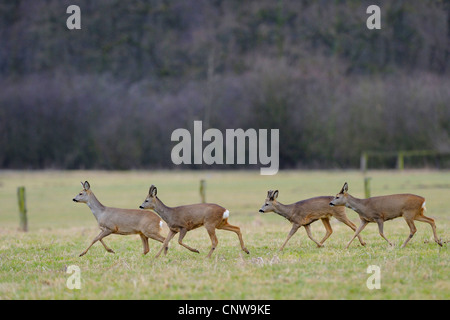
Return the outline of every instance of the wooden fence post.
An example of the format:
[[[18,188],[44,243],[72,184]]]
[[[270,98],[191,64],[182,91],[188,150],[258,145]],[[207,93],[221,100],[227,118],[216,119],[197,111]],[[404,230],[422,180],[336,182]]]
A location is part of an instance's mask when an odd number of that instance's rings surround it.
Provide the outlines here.
[[[369,198],[371,194],[370,183],[371,177],[365,177],[364,180],[365,197],[365,198]]]
[[[366,173],[367,169],[368,155],[366,152],[364,152],[361,154],[360,163],[360,168],[363,173]]]
[[[28,231],[27,212],[26,204],[25,191],[25,187],[21,186],[23,187],[18,187],[17,191],[19,210],[20,226],[20,230],[26,232]]]
[[[203,178],[201,181],[200,179],[200,195],[202,203],[205,203],[206,201],[206,182]]]
[[[397,157],[397,169],[399,170],[403,170],[404,168],[404,153],[401,151],[399,151]]]

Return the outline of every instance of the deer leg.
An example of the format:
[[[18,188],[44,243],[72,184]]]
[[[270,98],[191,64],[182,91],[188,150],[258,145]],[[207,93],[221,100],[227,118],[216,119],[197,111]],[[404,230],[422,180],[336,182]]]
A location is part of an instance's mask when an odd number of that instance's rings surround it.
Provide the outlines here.
[[[304,225],[306,232],[309,238],[316,243],[318,247],[322,247],[323,245],[315,240],[312,236],[311,231],[309,223],[308,225]]]
[[[146,228],[145,230],[144,228],[143,234],[145,237],[150,238],[159,242],[164,243],[165,239],[160,233],[160,229],[152,228]]]
[[[218,243],[218,240],[215,233],[215,227],[213,226],[207,228],[207,231],[210,237],[212,245],[211,244],[211,248],[207,256],[207,258],[210,258],[214,250],[215,250]]]
[[[380,219],[376,220],[376,221],[378,225],[379,230],[379,234],[388,242],[390,246],[394,246],[393,245],[384,235],[383,230],[384,221],[381,219]]]
[[[412,219],[407,219],[405,216],[405,221],[406,221],[410,229],[410,234],[403,244],[402,244],[401,248],[404,248],[411,238],[413,237],[417,230]]]
[[[154,233],[152,234],[146,235],[147,238],[150,238],[154,240],[158,241],[162,243],[164,243],[165,239],[163,236],[157,233],[155,235]]]
[[[79,255],[80,257],[86,254],[87,252],[94,243],[100,240],[100,241],[105,237],[111,234],[113,232],[109,230],[102,230],[98,236],[97,234],[97,236],[88,247],[88,248]],[[104,244],[105,248],[107,248],[106,246],[105,246]],[[110,248],[106,249],[108,250]]]
[[[106,250],[108,252],[116,254],[115,253],[111,248],[110,248],[106,245],[102,239],[99,240]]]
[[[305,225],[304,225],[306,232],[306,233],[310,239],[316,243],[319,248],[324,246],[321,245],[323,244],[321,244],[315,240],[312,236],[311,231],[311,225],[307,224]]]
[[[345,224],[351,228],[355,233],[356,230],[356,226],[353,222],[348,219],[348,217],[344,215],[340,216],[335,215],[334,217],[339,221]],[[357,236],[359,241],[362,246],[365,246],[366,244],[363,240],[361,236],[358,234]]]
[[[321,220],[324,225],[326,229],[326,234],[322,240],[320,242],[320,246],[323,246],[323,244],[328,238],[332,233],[333,231],[330,224],[329,219],[330,218],[322,218]]]
[[[216,228],[219,229],[231,231],[236,233],[239,239],[242,250],[248,254],[249,254],[249,252],[247,248],[245,246],[240,229],[239,227],[235,226],[232,225],[227,222],[223,225],[221,225]]]
[[[163,250],[163,248],[166,255],[168,250],[168,245],[169,243],[176,234],[177,232],[170,230],[168,235],[165,240],[164,239],[163,245],[159,251],[156,255],[155,258],[158,258]]]
[[[287,243],[290,239],[296,232],[299,228],[301,226],[297,224],[293,224],[292,228],[287,237],[287,238],[279,250],[280,251],[282,251]]]
[[[428,223],[431,227],[432,228],[435,242],[441,246],[442,246],[442,242],[438,237],[436,231],[436,226],[434,220],[434,219],[427,217],[423,215],[419,215],[414,218],[415,220]]]
[[[190,247],[182,242],[183,239],[187,232],[187,230],[186,228],[182,228],[181,227],[179,236],[178,241],[178,243],[189,250],[196,253],[198,253],[200,252],[196,249]]]
[[[348,250],[348,248],[353,240],[354,240],[354,238],[358,236],[360,232],[364,229],[369,222],[369,221],[362,219],[360,225],[355,232],[355,233],[352,238],[348,243],[346,247]]]
[[[145,235],[141,234],[140,233],[140,237],[142,241],[143,247],[143,255],[145,255],[149,252],[149,248],[148,239]]]

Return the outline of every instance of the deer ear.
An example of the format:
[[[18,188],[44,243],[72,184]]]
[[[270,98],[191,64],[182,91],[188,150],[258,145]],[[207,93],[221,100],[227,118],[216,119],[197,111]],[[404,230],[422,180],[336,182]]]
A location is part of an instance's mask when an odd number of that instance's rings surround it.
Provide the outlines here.
[[[279,191],[277,190],[275,190],[272,195],[272,198],[275,199],[278,197]]]
[[[348,184],[349,183],[345,182],[340,192],[342,194],[348,192]]]
[[[85,184],[84,182],[83,186],[86,191],[90,189],[90,185],[87,180],[86,182],[85,180]]]
[[[157,188],[153,185],[152,184],[149,190],[149,195],[153,196],[154,198],[157,194]]]
[[[272,191],[274,190],[270,190],[269,192],[268,190],[268,198],[272,201],[278,197],[278,190]]]

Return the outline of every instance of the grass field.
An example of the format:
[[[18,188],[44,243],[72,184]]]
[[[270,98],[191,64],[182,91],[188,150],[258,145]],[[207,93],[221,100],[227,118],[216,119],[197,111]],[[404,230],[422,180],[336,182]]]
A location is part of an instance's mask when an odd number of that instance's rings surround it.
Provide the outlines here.
[[[1,171],[0,176],[0,299],[450,299],[449,258],[448,247],[450,220],[449,210],[450,186],[450,171],[369,171],[371,177],[372,195],[399,193],[414,193],[426,197],[428,215],[436,220],[438,236],[442,238],[444,246],[440,247],[433,241],[431,227],[427,224],[416,222],[418,231],[405,249],[399,247],[409,234],[409,229],[402,217],[385,224],[385,235],[396,245],[392,248],[379,236],[376,224],[370,224],[361,234],[367,245],[363,248],[356,239],[348,250],[344,247],[354,232],[332,218],[333,233],[322,248],[317,248],[301,227],[282,252],[277,251],[290,231],[290,223],[274,213],[264,214],[257,213],[269,189],[279,189],[279,202],[286,204],[318,195],[335,195],[346,180],[349,184],[349,193],[357,197],[364,196],[362,173],[355,171],[283,171],[274,176],[260,176],[258,171],[160,171],[156,172],[142,171],[110,172],[100,171]],[[211,259],[205,259],[211,244],[205,228],[200,228],[188,233],[184,242],[200,250],[200,254],[195,254],[178,245],[176,238],[171,242],[168,254],[157,259],[152,258],[162,244],[150,240],[150,253],[143,257],[141,241],[138,235],[127,236],[111,235],[104,240],[116,253],[107,253],[100,243],[96,243],[84,257],[77,257],[99,232],[95,218],[86,205],[72,202],[72,198],[82,189],[80,181],[88,180],[94,193],[104,205],[125,208],[138,208],[144,199],[151,184],[158,186],[158,196],[168,206],[200,202],[198,188],[200,179],[207,179],[207,201],[220,204],[230,211],[230,223],[240,226],[250,255],[241,252],[236,234],[224,231],[217,231],[219,244]],[[29,232],[25,233],[18,231],[18,208],[16,194],[17,186],[26,186]],[[81,271],[81,290],[69,290],[66,285],[69,275],[65,272],[70,265],[77,265]],[[369,290],[365,284],[370,275],[366,271],[369,265],[379,265],[381,273],[381,289]],[[320,240],[326,231],[320,221],[312,225],[313,235]],[[358,225],[359,219],[356,213],[347,208],[347,216]],[[168,231],[164,224],[163,233]]]

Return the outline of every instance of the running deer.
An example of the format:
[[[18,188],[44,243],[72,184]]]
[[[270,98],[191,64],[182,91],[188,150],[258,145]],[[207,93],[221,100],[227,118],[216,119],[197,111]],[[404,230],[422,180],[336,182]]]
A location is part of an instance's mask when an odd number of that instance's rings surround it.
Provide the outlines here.
[[[425,199],[421,196],[410,194],[401,194],[373,197],[365,199],[359,199],[348,194],[348,184],[346,182],[340,191],[330,203],[330,206],[345,206],[357,212],[360,218],[361,223],[354,235],[347,245],[347,249],[354,239],[365,227],[370,222],[377,222],[380,234],[392,247],[392,243],[384,236],[383,229],[384,222],[393,219],[403,216],[410,229],[410,234],[401,247],[405,247],[406,245],[416,232],[416,228],[414,224],[414,220],[425,222],[430,224],[434,235],[434,241],[442,247],[442,241],[437,237],[434,219],[424,216],[425,206]]]
[[[289,240],[301,226],[304,226],[309,238],[316,243],[318,247],[322,247],[324,243],[333,232],[329,220],[331,216],[335,217],[338,221],[342,222],[348,226],[354,231],[356,230],[356,225],[351,222],[346,215],[344,207],[332,208],[328,205],[333,198],[332,196],[322,196],[304,200],[288,205],[281,204],[277,199],[279,192],[278,190],[269,190],[265,201],[259,212],[263,213],[268,212],[274,212],[287,219],[292,223],[292,228],[280,250],[281,252]],[[320,218],[325,227],[326,233],[323,239],[319,242],[313,239],[309,225]],[[361,237],[357,236],[360,242],[364,247],[365,244]]]
[[[218,240],[215,233],[215,229],[219,229],[231,231],[236,233],[239,239],[242,250],[248,254],[249,253],[244,244],[240,228],[232,225],[228,223],[229,211],[219,205],[206,203],[187,205],[175,207],[167,207],[157,196],[157,188],[153,185],[149,188],[149,193],[142,205],[139,207],[142,209],[151,209],[157,212],[160,216],[167,224],[170,231],[164,242],[162,247],[155,257],[158,258],[164,248],[164,254],[167,254],[168,249],[168,245],[172,238],[179,232],[178,243],[189,250],[193,252],[199,253],[199,251],[186,245],[182,241],[188,231],[204,226],[210,237],[212,245],[207,257],[210,258],[218,243]]]
[[[90,248],[95,242],[100,241],[106,250],[111,253],[115,253],[103,242],[103,238],[111,234],[127,235],[134,234],[139,234],[141,238],[143,246],[143,255],[147,254],[149,250],[148,238],[154,239],[160,242],[164,242],[165,238],[160,234],[162,225],[162,220],[152,211],[144,212],[142,210],[122,209],[107,207],[103,206],[97,199],[91,190],[88,181],[82,183],[83,189],[72,201],[77,202],[86,203],[91,210],[96,219],[101,230],[100,234],[95,238],[86,250],[82,252],[79,256],[85,255]]]

